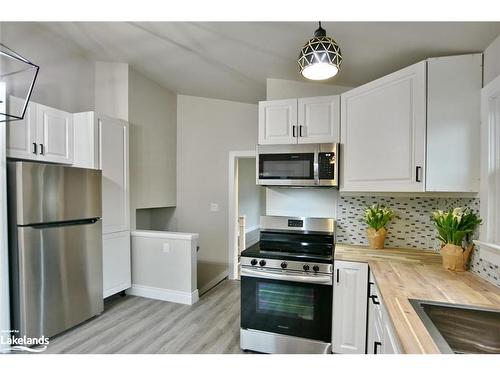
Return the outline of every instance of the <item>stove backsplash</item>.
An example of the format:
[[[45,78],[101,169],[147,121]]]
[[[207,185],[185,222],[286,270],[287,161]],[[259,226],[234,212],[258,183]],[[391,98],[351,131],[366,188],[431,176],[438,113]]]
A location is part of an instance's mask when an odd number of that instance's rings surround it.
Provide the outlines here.
[[[388,233],[386,241],[386,247],[403,248],[430,249],[439,250],[439,242],[436,238],[436,232],[430,219],[433,212],[439,209],[446,210],[456,207],[469,207],[479,213],[480,202],[479,198],[405,197],[371,196],[339,196],[337,211],[337,243],[368,245],[365,232],[366,224],[362,222],[363,213],[366,206],[379,203],[392,208],[398,217],[388,225]],[[500,286],[500,274],[499,265],[492,264],[480,258],[477,249],[473,254],[471,261],[471,270],[494,284]]]

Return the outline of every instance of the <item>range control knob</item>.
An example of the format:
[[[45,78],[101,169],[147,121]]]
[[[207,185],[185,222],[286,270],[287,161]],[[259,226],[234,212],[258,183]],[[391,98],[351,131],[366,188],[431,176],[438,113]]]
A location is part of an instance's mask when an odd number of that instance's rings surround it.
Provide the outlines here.
[[[259,264],[262,268],[263,267],[266,265],[266,261],[264,260],[260,260]]]
[[[250,263],[251,263],[252,266],[254,266],[258,263],[257,260],[258,259],[252,259]]]
[[[304,272],[305,271],[309,271],[309,267],[310,268],[308,264],[307,264],[303,265]]]
[[[282,262],[281,264],[281,268],[284,269],[287,267],[287,263],[286,262]]]
[[[314,265],[313,268],[313,270],[314,272],[318,272],[319,270],[319,266],[318,265]]]

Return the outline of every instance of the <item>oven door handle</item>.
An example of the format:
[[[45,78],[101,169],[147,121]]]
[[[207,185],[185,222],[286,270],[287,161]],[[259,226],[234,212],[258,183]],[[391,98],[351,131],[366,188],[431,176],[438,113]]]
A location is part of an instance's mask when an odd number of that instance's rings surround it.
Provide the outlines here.
[[[332,275],[307,276],[309,275],[295,275],[288,273],[283,272],[265,271],[243,268],[242,266],[241,271],[241,276],[258,277],[268,279],[287,281],[298,282],[327,285],[332,285]]]

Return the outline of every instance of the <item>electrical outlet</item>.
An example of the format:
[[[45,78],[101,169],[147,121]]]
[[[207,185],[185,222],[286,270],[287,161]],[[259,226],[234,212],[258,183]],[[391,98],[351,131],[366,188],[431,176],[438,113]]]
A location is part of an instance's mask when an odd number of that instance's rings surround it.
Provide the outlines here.
[[[210,211],[213,212],[218,212],[219,210],[219,205],[216,203],[211,203],[210,206]]]

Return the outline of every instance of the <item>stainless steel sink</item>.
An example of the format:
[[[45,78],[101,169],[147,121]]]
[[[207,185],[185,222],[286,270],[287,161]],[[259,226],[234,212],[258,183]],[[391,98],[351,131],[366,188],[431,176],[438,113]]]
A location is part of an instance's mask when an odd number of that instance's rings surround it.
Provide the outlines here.
[[[442,353],[474,353],[479,354],[500,353],[500,310],[489,309],[478,307],[462,305],[419,300],[409,300]]]

